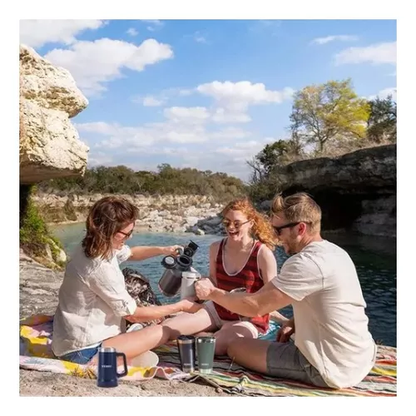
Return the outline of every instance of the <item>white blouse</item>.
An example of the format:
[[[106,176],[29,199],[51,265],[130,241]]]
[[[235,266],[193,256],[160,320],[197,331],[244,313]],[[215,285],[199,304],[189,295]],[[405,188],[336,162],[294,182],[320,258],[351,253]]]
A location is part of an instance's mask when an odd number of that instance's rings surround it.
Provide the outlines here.
[[[94,259],[86,257],[83,249],[80,243],[67,265],[63,281],[59,291],[59,303],[54,317],[53,328],[52,350],[57,357],[68,353],[96,345],[102,341],[122,333],[121,326],[123,316],[134,314],[136,307],[136,302],[127,292],[123,275],[119,265],[131,256],[131,249],[125,244],[121,250],[115,250],[112,258],[107,260],[100,257]]]

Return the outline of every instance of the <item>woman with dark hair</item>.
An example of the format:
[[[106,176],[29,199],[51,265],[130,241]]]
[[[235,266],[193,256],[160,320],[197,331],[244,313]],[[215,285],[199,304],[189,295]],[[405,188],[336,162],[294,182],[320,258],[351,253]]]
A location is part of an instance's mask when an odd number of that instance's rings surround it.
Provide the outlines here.
[[[91,209],[86,222],[86,234],[82,242],[76,249],[67,265],[63,281],[59,293],[59,302],[54,318],[52,348],[55,355],[60,359],[86,365],[95,356],[100,346],[112,347],[125,354],[129,359],[152,347],[157,340],[157,334],[145,336],[150,327],[137,332],[121,333],[122,318],[132,322],[144,322],[180,312],[196,313],[202,306],[187,299],[170,305],[137,307],[134,299],[128,294],[119,264],[127,260],[142,260],[161,255],[175,255],[180,246],[156,247],[130,247],[125,244],[126,240],[131,237],[138,214],[137,208],[126,199],[110,196],[97,201]],[[145,337],[137,337],[139,332],[143,332]]]

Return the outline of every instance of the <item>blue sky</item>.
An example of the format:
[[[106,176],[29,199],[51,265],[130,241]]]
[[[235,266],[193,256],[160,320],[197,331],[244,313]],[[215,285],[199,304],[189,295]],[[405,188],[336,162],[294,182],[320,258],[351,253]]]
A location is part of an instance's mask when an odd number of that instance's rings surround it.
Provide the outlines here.
[[[356,92],[363,97],[385,96],[391,92],[395,98],[396,78],[396,20],[97,20],[20,20],[20,41],[34,48],[39,54],[57,65],[68,69],[89,101],[89,106],[73,119],[82,141],[89,146],[89,166],[123,164],[135,170],[155,170],[160,163],[169,163],[175,167],[193,167],[203,170],[222,171],[247,180],[250,173],[245,161],[250,159],[268,143],[287,137],[293,92],[311,84],[351,78]]]

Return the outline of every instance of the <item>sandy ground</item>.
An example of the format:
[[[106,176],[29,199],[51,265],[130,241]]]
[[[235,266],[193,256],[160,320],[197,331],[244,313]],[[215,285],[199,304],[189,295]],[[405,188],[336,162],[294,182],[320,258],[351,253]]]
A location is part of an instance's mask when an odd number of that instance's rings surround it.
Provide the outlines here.
[[[113,388],[100,388],[96,386],[96,380],[90,380],[63,374],[55,374],[48,372],[40,372],[20,369],[20,396],[75,396],[79,397],[84,396],[121,396],[125,397],[144,396],[232,396],[212,386],[202,384],[198,381],[192,383],[180,381],[168,381],[159,379],[155,379],[143,381],[124,381],[120,380],[118,386]]]

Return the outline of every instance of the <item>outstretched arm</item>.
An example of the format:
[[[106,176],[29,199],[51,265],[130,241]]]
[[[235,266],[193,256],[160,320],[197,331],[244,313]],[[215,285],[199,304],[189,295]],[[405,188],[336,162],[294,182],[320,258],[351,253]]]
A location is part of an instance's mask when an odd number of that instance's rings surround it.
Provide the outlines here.
[[[178,245],[173,246],[162,247],[152,246],[136,246],[131,248],[131,254],[128,260],[144,260],[153,257],[161,255],[172,255],[177,256],[177,249],[182,248],[182,246]]]
[[[201,309],[202,305],[195,303],[191,298],[186,298],[174,304],[155,306],[149,306],[137,307],[134,313],[135,314],[124,316],[125,319],[131,322],[145,322],[150,321],[156,319],[164,318],[166,316],[175,314],[179,312],[183,312],[194,313]]]
[[[293,302],[292,298],[281,291],[270,281],[258,291],[252,294],[238,293],[230,293],[213,286],[210,280],[206,279],[202,279],[195,284],[197,297],[204,300],[211,300],[229,310],[233,312],[244,316],[251,317],[261,316],[289,305]]]

